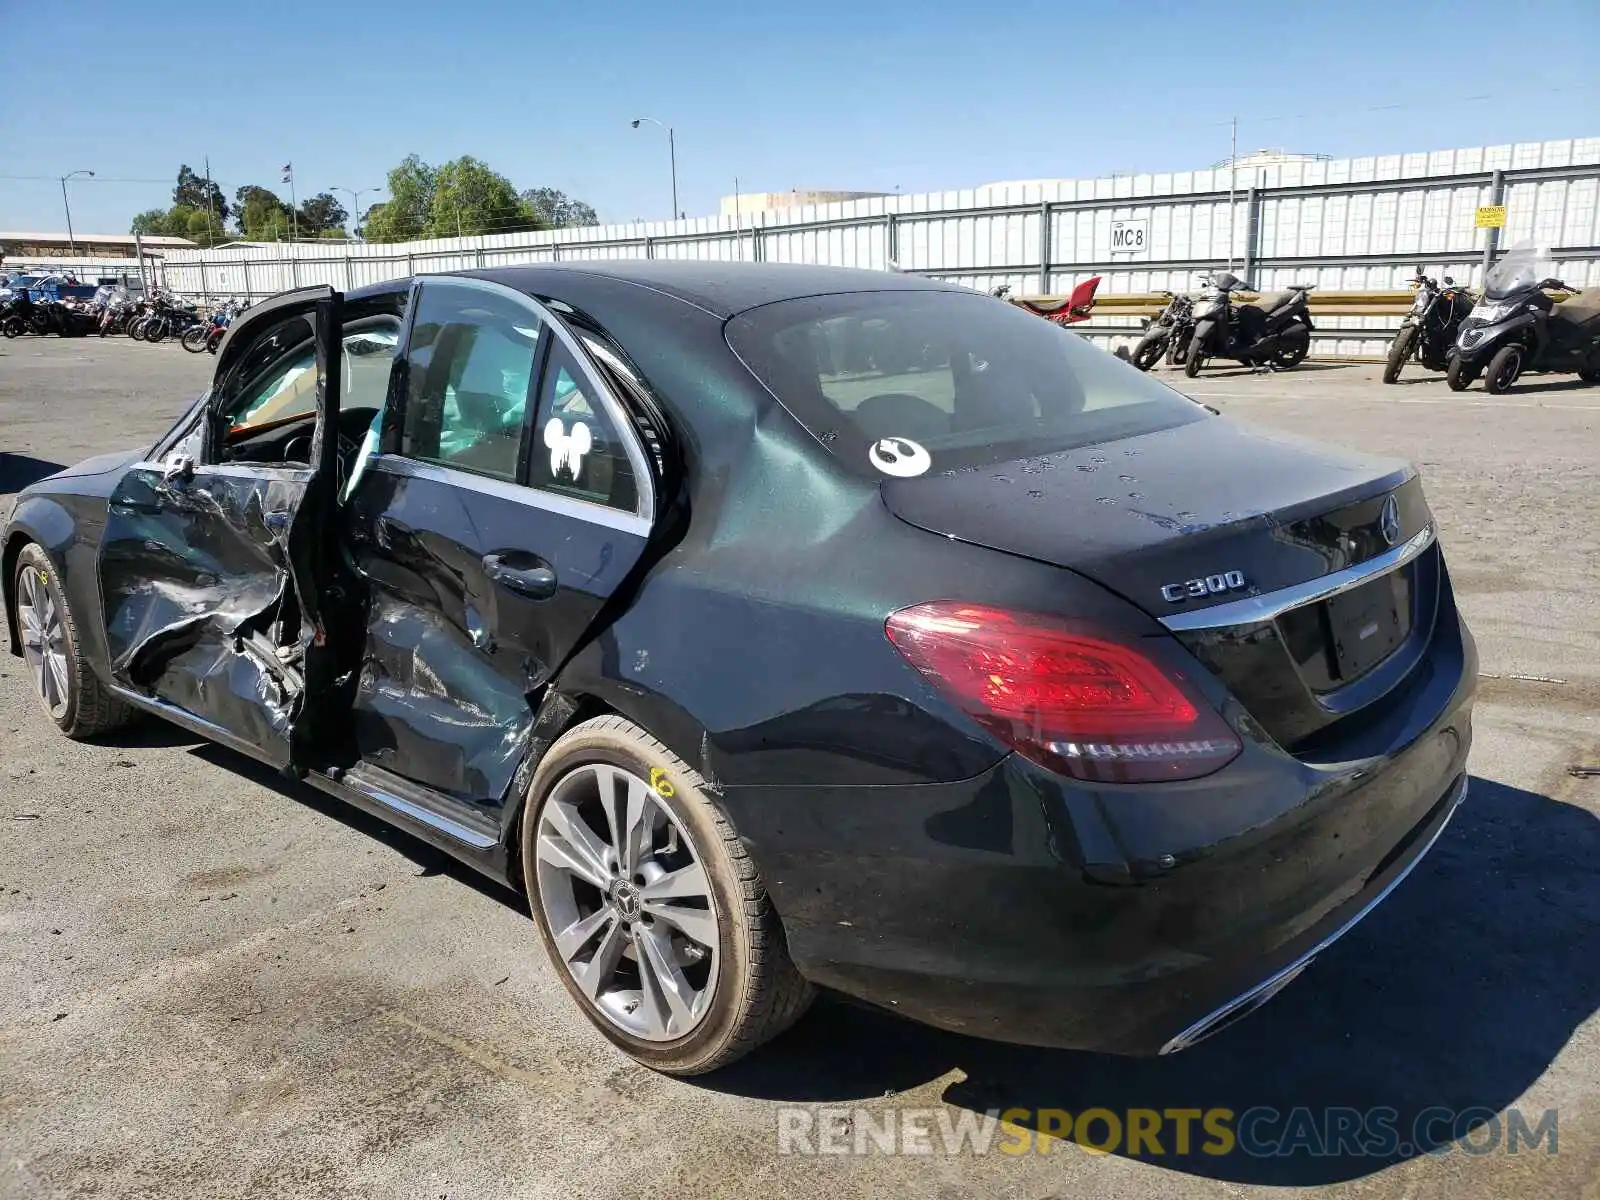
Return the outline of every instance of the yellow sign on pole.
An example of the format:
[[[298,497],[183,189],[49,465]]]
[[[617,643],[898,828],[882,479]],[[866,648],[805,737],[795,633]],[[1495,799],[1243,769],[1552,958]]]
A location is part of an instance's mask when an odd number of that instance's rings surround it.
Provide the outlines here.
[[[1491,205],[1487,206],[1479,206],[1476,210],[1475,228],[1492,229],[1504,228],[1506,224],[1506,207],[1502,205]]]

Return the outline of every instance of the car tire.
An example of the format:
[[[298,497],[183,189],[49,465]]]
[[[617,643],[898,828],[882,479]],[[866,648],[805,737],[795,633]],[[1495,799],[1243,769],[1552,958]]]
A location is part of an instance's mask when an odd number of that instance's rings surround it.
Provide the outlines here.
[[[711,790],[697,772],[641,728],[617,716],[583,721],[556,741],[540,763],[528,790],[521,831],[523,877],[530,907],[552,965],[578,1007],[603,1035],[641,1064],[667,1074],[687,1076],[711,1072],[747,1054],[793,1024],[809,1006],[814,991],[789,959],[783,929],[756,866]],[[636,812],[649,818],[632,827],[650,831],[642,840],[615,832]],[[611,815],[606,815],[601,786],[612,787]],[[639,963],[649,961],[651,987]],[[652,900],[650,890],[659,885],[666,890]],[[697,942],[679,922],[702,935]]]
[[[1191,345],[1189,353],[1184,363],[1184,372],[1187,377],[1193,378],[1199,375],[1203,362],[1203,357],[1198,348]]]
[[[1484,374],[1484,389],[1491,395],[1502,395],[1510,389],[1522,372],[1524,357],[1524,348],[1517,343],[1501,347],[1492,357]]]
[[[60,574],[47,553],[38,544],[29,544],[21,550],[14,567],[13,590],[16,620],[23,639],[24,656],[37,695],[47,714],[67,736],[80,741],[105,733],[127,723],[134,711],[112,693],[83,658],[76,617],[60,585]]]
[[[1460,356],[1451,358],[1446,373],[1446,380],[1448,388],[1455,392],[1461,392],[1467,390],[1476,379],[1478,373],[1475,367],[1469,366]]]
[[[1410,358],[1416,343],[1418,331],[1414,325],[1398,331],[1391,343],[1381,381],[1386,384],[1394,384],[1398,379],[1405,364]]]

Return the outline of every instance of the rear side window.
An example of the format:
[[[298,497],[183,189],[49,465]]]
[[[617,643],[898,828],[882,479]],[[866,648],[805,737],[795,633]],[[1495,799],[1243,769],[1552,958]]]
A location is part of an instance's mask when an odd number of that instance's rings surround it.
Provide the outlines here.
[[[553,342],[541,392],[529,482],[540,489],[634,513],[639,499],[634,469],[622,439],[606,409],[562,342]]]
[[[402,455],[515,482],[540,331],[539,318],[529,309],[487,290],[441,282],[423,284],[409,346],[409,385],[400,451]]]
[[[849,293],[784,301],[748,310],[726,326],[728,343],[748,367],[819,441],[854,471],[870,478],[983,466],[1165,429],[1205,417],[1203,410],[1179,394],[1049,321],[987,296],[954,292],[891,291]]]

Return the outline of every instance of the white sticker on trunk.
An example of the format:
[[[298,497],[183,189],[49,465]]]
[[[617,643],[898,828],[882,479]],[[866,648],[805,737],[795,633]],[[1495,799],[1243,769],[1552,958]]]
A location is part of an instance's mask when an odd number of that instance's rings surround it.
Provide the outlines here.
[[[592,436],[587,425],[580,421],[575,423],[569,434],[561,419],[552,417],[545,426],[543,437],[544,444],[551,452],[551,471],[553,476],[559,478],[564,468],[569,471],[574,482],[580,481],[584,458],[592,447]]]
[[[900,477],[910,477],[923,474],[931,468],[931,454],[918,443],[905,438],[888,437],[879,440],[869,449],[869,459],[874,467],[885,474]]]

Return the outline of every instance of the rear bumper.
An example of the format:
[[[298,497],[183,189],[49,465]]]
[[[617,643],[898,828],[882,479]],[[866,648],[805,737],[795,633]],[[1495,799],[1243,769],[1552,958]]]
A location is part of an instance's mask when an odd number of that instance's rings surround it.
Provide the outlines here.
[[[1474,657],[1469,653],[1452,685],[1433,692],[1435,717],[1410,725],[1404,746],[1335,767],[1309,767],[1281,753],[1252,748],[1236,764],[1203,781],[1132,790],[1076,788],[1014,757],[972,780],[956,784],[881,788],[728,788],[724,802],[760,864],[801,971],[816,984],[938,1027],[1001,1041],[1142,1055],[1180,1050],[1268,997],[1384,899],[1432,846],[1465,792]]]

